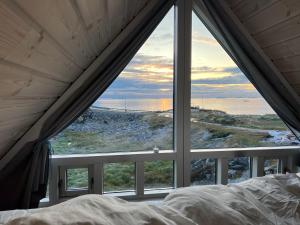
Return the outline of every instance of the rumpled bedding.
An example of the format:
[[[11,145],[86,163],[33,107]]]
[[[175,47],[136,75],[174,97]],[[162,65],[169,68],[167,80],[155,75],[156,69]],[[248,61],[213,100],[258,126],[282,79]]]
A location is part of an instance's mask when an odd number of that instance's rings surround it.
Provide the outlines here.
[[[151,225],[196,225],[300,225],[300,178],[295,174],[287,175],[273,175],[264,177],[254,178],[237,184],[223,185],[197,186],[192,187],[180,188],[170,194],[158,205],[151,205],[139,202],[129,202],[114,197],[95,195],[87,195],[72,199],[63,203],[50,207],[28,211],[21,211],[21,216],[6,217],[6,225],[32,225],[41,224],[46,225],[50,224],[63,225],[75,224],[112,225],[140,225],[144,224]]]

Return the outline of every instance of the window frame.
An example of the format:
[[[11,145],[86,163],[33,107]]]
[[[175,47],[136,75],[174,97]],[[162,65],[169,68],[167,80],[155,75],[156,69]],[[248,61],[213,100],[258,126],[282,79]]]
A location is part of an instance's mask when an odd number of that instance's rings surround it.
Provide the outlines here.
[[[190,142],[191,72],[192,18],[192,11],[195,10],[194,0],[174,0],[174,64],[173,111],[173,142],[174,149],[161,151],[157,153],[150,151],[89,154],[73,155],[52,155],[52,165],[50,177],[49,194],[50,204],[54,204],[58,202],[63,198],[77,196],[83,194],[92,193],[118,196],[128,200],[137,199],[160,198],[166,195],[175,188],[189,186],[191,185],[191,160],[205,158],[216,158],[216,163],[215,176],[217,184],[227,184],[228,180],[228,159],[238,157],[250,156],[250,173],[253,177],[262,175],[264,158],[275,157],[282,160],[282,166],[296,167],[293,163],[293,156],[298,153],[299,147],[285,146],[272,148],[270,147],[245,148],[209,149],[191,149]],[[136,173],[136,188],[134,192],[126,193],[119,192],[115,193],[104,193],[103,186],[103,166],[107,163],[119,163],[121,162],[130,162],[135,163]],[[144,163],[157,160],[174,160],[173,172],[174,188],[158,189],[149,190],[144,188]],[[89,177],[89,186],[88,190],[71,191],[67,190],[63,175],[65,174],[67,169],[78,168],[88,168]]]

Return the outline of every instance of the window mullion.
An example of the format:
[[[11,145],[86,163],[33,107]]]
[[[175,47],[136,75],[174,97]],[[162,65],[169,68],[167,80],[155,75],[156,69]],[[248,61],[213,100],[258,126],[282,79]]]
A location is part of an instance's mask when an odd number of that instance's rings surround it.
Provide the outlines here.
[[[188,186],[190,183],[190,161],[189,157],[190,147],[190,85],[191,51],[191,24],[192,4],[192,0],[177,0],[175,7],[175,44],[174,48],[175,82],[175,149],[177,153],[176,170],[176,183],[177,187],[184,186]]]

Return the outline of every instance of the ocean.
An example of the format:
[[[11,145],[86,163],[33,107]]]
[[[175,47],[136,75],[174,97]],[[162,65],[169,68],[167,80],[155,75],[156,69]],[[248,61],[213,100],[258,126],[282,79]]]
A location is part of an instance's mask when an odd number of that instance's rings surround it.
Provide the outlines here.
[[[245,114],[250,115],[255,115],[274,114],[274,112],[265,100],[261,98],[193,98],[191,101],[191,106],[198,107],[202,109],[209,109],[225,111],[229,114],[241,115]],[[100,98],[92,105],[99,107],[103,107],[122,110],[127,110],[150,111],[163,111],[168,110],[173,108],[173,99],[116,99],[112,99]]]

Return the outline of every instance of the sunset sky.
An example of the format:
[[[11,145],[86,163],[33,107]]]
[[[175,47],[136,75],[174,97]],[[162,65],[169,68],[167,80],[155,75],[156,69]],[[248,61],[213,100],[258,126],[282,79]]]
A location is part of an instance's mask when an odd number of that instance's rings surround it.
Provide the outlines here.
[[[173,49],[174,27],[174,11],[172,8],[170,11],[131,61],[130,63],[109,88],[104,93],[100,98],[115,98],[113,99],[125,98],[129,99],[134,98],[172,98],[173,94]],[[248,98],[261,97],[222,48],[205,27],[194,13],[192,19],[192,98]]]

